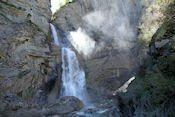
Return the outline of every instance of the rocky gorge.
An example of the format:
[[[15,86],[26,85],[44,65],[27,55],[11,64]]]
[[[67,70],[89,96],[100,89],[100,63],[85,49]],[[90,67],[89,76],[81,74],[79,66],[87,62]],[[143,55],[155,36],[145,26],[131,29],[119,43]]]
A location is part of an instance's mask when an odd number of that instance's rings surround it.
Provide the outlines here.
[[[171,117],[175,116],[174,100],[175,92],[174,80],[175,62],[174,56],[175,26],[175,0],[169,0],[164,1],[160,0],[106,0],[76,0],[67,2],[60,8],[58,12],[51,13],[51,0],[0,0],[0,94],[0,117],[52,117],[132,117]],[[59,42],[64,47],[68,43],[76,55],[80,65],[80,69],[84,70],[86,82],[86,89],[88,96],[89,107],[74,95],[62,95],[63,88],[63,74],[64,72],[63,65],[69,65],[65,58],[64,61],[62,47],[55,44],[53,40],[54,36],[50,27],[50,22],[54,25],[57,33]]]

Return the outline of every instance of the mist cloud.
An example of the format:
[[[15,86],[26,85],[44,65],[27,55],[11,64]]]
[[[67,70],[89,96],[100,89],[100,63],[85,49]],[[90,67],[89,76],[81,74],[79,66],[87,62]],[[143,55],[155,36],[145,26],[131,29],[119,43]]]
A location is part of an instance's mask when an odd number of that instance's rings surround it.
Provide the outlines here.
[[[70,32],[70,37],[69,39],[72,44],[76,49],[79,53],[83,54],[84,58],[85,57],[91,56],[90,55],[93,51],[95,48],[95,41],[88,36],[85,31],[80,28],[78,30],[74,32]]]
[[[133,47],[133,44],[136,37],[135,30],[136,30],[135,25],[137,22],[137,18],[134,18],[138,15],[135,10],[138,6],[134,3],[138,1],[136,0],[126,0],[128,1],[122,0],[102,0],[104,1],[99,0],[95,0],[93,4],[95,9],[94,11],[89,13],[83,17],[84,24],[86,24],[87,29],[86,27],[87,32],[81,28],[74,32],[70,32],[72,45],[76,48],[78,52],[82,53],[84,56],[88,56],[97,51],[97,49],[99,50],[105,47],[106,46],[106,42],[111,42],[111,46],[114,46],[120,49],[129,49]],[[91,34],[89,34],[90,30],[97,31],[102,33],[106,38],[97,42],[95,40]]]

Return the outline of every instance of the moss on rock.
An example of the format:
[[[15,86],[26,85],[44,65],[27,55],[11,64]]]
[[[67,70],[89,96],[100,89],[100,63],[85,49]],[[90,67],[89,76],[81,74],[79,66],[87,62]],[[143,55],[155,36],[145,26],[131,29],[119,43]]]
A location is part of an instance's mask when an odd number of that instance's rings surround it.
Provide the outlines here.
[[[24,76],[31,72],[31,70],[24,70],[26,71],[21,71],[18,75],[19,80],[20,79]]]

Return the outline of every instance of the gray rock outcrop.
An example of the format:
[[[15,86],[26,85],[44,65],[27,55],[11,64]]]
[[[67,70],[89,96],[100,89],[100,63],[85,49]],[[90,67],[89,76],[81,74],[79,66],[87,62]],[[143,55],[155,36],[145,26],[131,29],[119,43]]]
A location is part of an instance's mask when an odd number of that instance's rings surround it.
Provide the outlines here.
[[[33,0],[1,0],[0,3],[0,64],[0,95],[14,94],[18,96],[26,101],[31,104],[36,104],[43,105],[47,100],[48,95],[50,95],[51,91],[56,83],[56,88],[59,88],[59,83],[62,81],[59,81],[61,73],[61,62],[60,51],[58,47],[53,44],[51,39],[49,25],[49,20],[51,16],[50,5],[50,0],[43,1]],[[59,95],[58,89],[55,93],[55,97]]]

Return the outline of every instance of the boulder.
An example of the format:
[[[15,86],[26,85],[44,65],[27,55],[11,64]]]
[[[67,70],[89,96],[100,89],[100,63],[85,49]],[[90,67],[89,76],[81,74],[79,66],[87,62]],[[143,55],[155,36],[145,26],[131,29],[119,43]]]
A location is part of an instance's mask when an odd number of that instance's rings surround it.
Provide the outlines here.
[[[63,98],[58,99],[56,103],[51,104],[42,109],[39,107],[33,107],[25,106],[27,107],[22,106],[23,102],[16,100],[16,98],[17,97],[9,95],[11,96],[6,97],[8,96],[4,97],[8,99],[4,100],[0,100],[1,104],[0,109],[0,117],[2,116],[3,117],[37,117],[45,116],[48,117],[63,117],[61,116],[66,115],[72,112],[80,110],[83,106],[83,104],[78,98],[71,96],[61,97]],[[9,99],[14,101],[14,98],[16,101],[14,102],[9,102]],[[7,102],[4,102],[5,101]]]
[[[71,96],[68,96],[60,98],[56,103],[55,103],[46,107],[44,110],[44,114],[47,115],[61,115],[71,113],[71,112],[80,110],[83,106],[83,104],[78,98]]]

